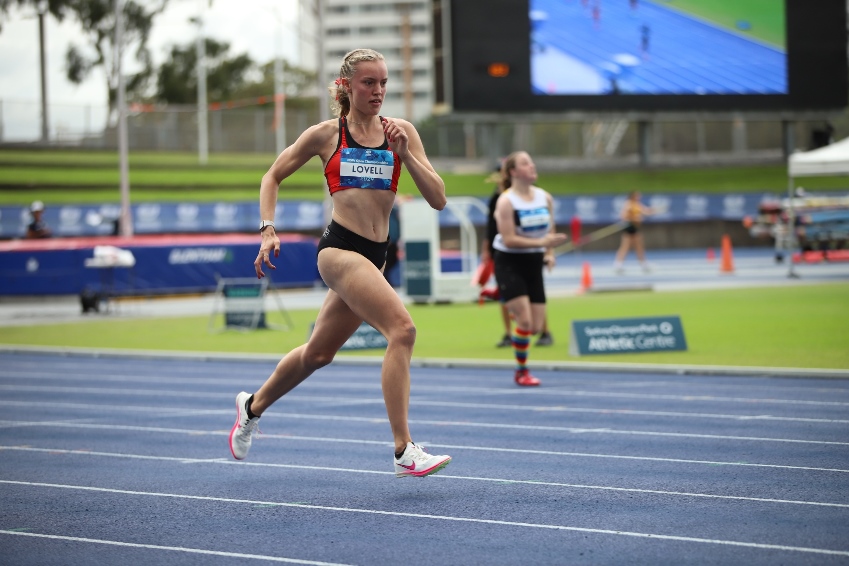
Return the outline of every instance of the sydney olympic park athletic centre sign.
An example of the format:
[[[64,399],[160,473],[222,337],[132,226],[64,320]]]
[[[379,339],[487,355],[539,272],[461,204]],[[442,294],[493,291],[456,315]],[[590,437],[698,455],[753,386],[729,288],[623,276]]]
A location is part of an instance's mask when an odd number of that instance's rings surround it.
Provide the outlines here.
[[[569,348],[570,355],[576,356],[598,354],[673,351],[685,351],[687,347],[680,316],[663,316],[661,317],[618,319],[584,320],[572,321]]]

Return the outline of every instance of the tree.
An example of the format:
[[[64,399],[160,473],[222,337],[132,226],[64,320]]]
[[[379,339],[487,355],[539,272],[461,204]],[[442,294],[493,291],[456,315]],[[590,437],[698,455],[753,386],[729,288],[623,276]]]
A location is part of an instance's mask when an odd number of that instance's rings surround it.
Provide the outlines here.
[[[283,60],[284,92],[288,99],[303,97],[315,89],[316,73],[290,64],[287,60]],[[251,83],[241,97],[267,95],[275,92],[274,60],[261,66],[262,78],[259,82]]]
[[[116,53],[115,36],[115,9],[114,0],[0,0],[0,31],[5,18],[12,7],[30,7],[36,12],[42,1],[46,1],[47,11],[61,22],[67,17],[71,17],[79,23],[88,42],[86,46],[71,45],[66,54],[66,72],[68,80],[75,84],[80,84],[88,77],[94,68],[103,67],[106,75],[110,123],[114,124],[116,117],[118,77],[114,65]],[[124,28],[123,41],[125,51],[133,48],[133,58],[141,69],[133,75],[124,71],[127,96],[129,100],[142,98],[153,74],[152,60],[147,44],[154,18],[165,10],[168,0],[122,0]]]
[[[207,92],[209,102],[222,102],[273,95],[275,91],[274,61],[259,66],[246,54],[230,57],[230,44],[207,37],[205,41],[205,50],[207,61]],[[156,101],[172,104],[197,104],[197,54],[194,42],[180,46],[172,46],[168,60],[161,65],[157,73]],[[315,74],[283,61],[285,94],[290,98],[303,96],[312,89],[315,81]]]
[[[114,65],[117,54],[115,43],[115,23],[114,0],[77,0],[70,3],[70,12],[79,21],[88,40],[88,50],[74,45],[70,46],[66,55],[66,71],[69,80],[76,84],[83,82],[94,68],[101,66],[106,70],[110,123],[116,119],[118,78]],[[124,43],[123,48],[126,52],[133,48],[133,60],[141,67],[135,74],[124,71],[127,100],[142,99],[153,74],[153,63],[147,44],[154,18],[165,10],[168,0],[146,0],[139,2],[132,0],[123,0]]]
[[[239,91],[243,91],[251,76],[256,70],[256,66],[252,59],[246,54],[229,57],[230,44],[206,37],[205,48],[207,71],[207,94],[209,102],[221,102],[233,99]],[[197,52],[194,42],[183,46],[172,46],[168,60],[161,65],[157,73],[156,100],[162,102],[173,104],[195,104],[197,100],[198,77],[197,72]]]
[[[114,123],[116,116],[118,78],[114,65],[116,53],[115,44],[115,21],[114,0],[46,0],[48,12],[61,22],[67,17],[74,18],[79,23],[88,42],[86,46],[71,45],[66,54],[66,77],[74,84],[81,84],[96,67],[102,66],[106,73],[110,123]],[[133,49],[134,60],[141,68],[135,75],[124,72],[128,99],[141,99],[153,73],[152,61],[147,45],[154,18],[164,10],[168,0],[123,0],[124,30],[124,50]],[[0,28],[11,7],[31,7],[37,11],[40,0],[0,0]]]
[[[38,7],[42,2],[39,0],[0,0],[0,31],[2,31],[2,27],[10,9],[14,6],[22,8],[32,8],[33,12],[38,12]],[[60,23],[64,18],[70,5],[78,0],[46,0],[47,12],[56,18]]]

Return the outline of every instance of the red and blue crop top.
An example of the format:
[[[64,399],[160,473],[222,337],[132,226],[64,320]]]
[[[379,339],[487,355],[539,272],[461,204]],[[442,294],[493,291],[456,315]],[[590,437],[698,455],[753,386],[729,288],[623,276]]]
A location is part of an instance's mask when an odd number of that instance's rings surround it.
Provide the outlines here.
[[[348,130],[346,117],[339,117],[339,138],[337,147],[326,164],[324,172],[331,195],[338,191],[353,188],[397,191],[401,168],[401,161],[398,155],[389,149],[388,141],[384,139],[384,143],[375,149],[362,146],[355,141]]]

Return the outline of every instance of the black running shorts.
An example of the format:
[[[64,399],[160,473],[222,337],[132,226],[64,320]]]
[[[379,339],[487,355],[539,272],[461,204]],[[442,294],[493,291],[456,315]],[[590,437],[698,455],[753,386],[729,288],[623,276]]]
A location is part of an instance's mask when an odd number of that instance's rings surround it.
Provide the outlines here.
[[[372,241],[349,230],[332,219],[318,242],[317,253],[326,248],[336,248],[356,252],[368,259],[380,270],[386,262],[387,252],[389,241],[381,242]]]
[[[520,296],[527,295],[532,303],[545,304],[546,300],[543,276],[544,256],[543,252],[525,253],[510,253],[494,250],[495,276],[500,291],[501,299],[505,302]]]

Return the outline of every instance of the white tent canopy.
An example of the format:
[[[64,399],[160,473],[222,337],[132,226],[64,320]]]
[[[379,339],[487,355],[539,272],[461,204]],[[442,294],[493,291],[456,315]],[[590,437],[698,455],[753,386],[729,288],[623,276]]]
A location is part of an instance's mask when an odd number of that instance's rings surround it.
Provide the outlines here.
[[[849,175],[849,137],[845,139],[811,151],[794,153],[788,158],[788,193],[787,197],[788,227],[795,227],[797,200],[794,196],[794,179],[800,177]],[[784,244],[787,250],[798,244],[797,235],[795,228],[787,231],[787,240]],[[788,277],[798,277],[794,270],[792,258],[790,259]],[[780,242],[776,238],[776,246]]]
[[[817,149],[805,152],[798,152],[791,155],[788,161],[788,174],[789,178],[808,176],[849,175],[849,137],[842,140]]]

